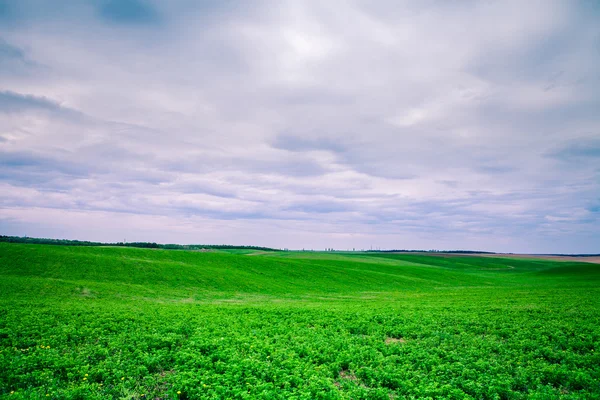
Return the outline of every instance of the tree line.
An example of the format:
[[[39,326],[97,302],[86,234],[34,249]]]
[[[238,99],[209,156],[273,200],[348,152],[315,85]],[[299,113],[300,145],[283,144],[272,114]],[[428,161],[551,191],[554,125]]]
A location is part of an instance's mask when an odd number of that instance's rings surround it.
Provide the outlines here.
[[[124,247],[149,248],[175,250],[198,250],[223,249],[221,250],[230,249],[256,250],[267,251],[281,251],[278,249],[259,246],[248,246],[244,245],[240,246],[234,245],[217,245],[195,244],[186,245],[174,244],[163,244],[152,242],[119,242],[111,243],[88,241],[61,239],[39,238],[0,235],[0,242],[17,243],[40,244],[75,246],[111,246]]]

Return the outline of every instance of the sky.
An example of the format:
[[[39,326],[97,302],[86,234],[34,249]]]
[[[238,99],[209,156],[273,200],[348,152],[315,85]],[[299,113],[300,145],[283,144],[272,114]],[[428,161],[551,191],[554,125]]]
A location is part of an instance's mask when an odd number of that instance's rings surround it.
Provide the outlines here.
[[[600,253],[600,3],[595,0],[466,0],[462,1],[336,0],[161,1],[141,0],[0,0],[0,234],[102,241],[256,245],[296,249],[458,249],[536,253]]]

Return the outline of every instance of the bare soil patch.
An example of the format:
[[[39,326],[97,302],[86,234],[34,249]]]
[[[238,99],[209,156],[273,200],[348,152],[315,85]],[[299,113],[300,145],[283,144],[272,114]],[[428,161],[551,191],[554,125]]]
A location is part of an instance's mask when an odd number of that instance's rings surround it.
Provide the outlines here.
[[[403,338],[398,338],[388,337],[385,339],[385,343],[389,345],[389,344],[398,343],[402,344],[406,343],[406,340]]]
[[[339,376],[343,379],[347,379],[353,381],[357,381],[358,379],[355,374],[350,371],[345,370],[341,370]]]
[[[345,380],[355,382],[359,381],[358,380],[358,379],[354,373],[350,371],[346,370],[342,370],[341,372],[340,370],[339,376],[340,380]],[[337,388],[341,388],[343,384],[339,381],[337,379],[334,383],[334,384]]]

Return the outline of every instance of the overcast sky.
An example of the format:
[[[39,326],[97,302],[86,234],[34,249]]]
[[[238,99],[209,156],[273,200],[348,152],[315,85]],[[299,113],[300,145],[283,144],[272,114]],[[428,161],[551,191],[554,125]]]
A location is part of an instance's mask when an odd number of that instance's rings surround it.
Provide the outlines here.
[[[262,245],[293,248],[364,248],[473,249],[510,252],[600,252],[600,3],[595,0],[543,0],[295,1],[0,0],[0,234],[89,240]]]

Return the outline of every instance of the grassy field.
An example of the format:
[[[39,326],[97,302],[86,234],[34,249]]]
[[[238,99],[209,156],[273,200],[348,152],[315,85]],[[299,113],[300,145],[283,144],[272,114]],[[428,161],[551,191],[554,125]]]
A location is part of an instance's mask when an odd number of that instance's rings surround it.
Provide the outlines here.
[[[0,243],[0,398],[43,399],[384,399],[418,398],[481,399],[600,399],[600,265],[527,259],[406,254],[204,252],[101,247],[78,247]]]

